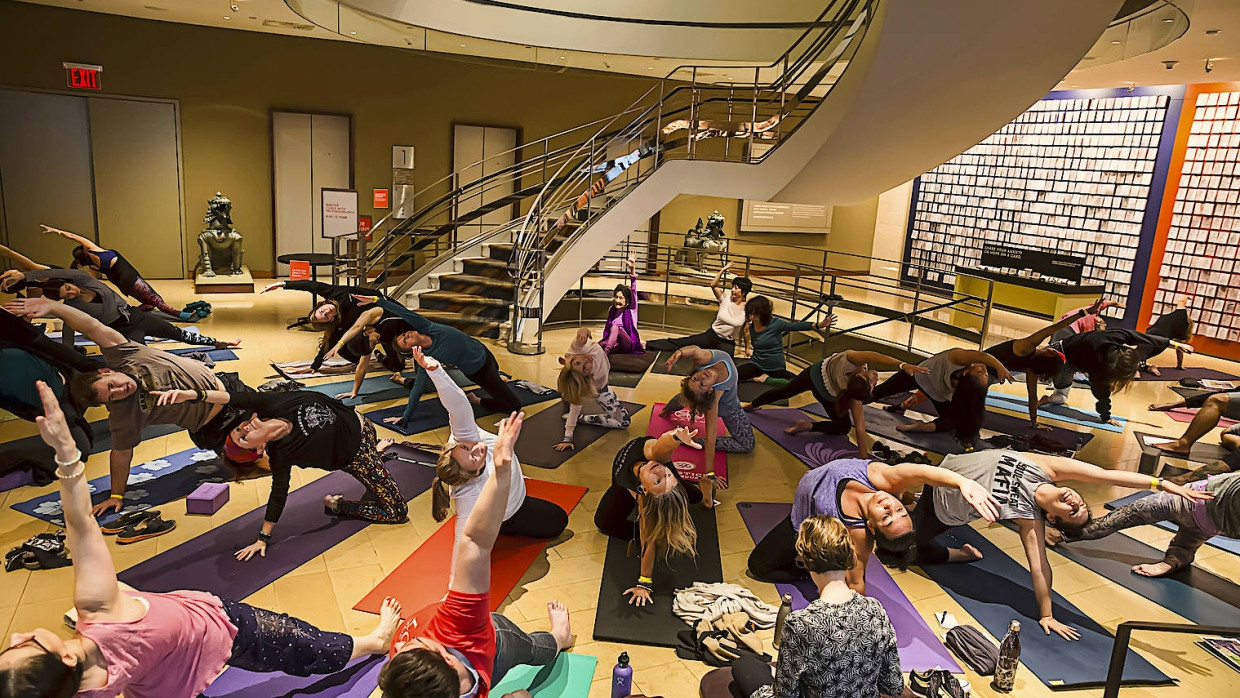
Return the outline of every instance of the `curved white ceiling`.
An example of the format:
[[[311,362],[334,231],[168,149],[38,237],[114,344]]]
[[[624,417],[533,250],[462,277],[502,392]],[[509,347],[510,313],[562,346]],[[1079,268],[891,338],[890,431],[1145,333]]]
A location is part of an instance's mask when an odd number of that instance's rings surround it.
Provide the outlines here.
[[[636,0],[624,3],[591,3],[584,0],[552,0],[535,4],[527,1],[487,0],[344,0],[340,3],[372,15],[443,32],[517,44],[612,54],[748,62],[775,61],[821,13],[825,4],[822,0],[788,0],[778,3],[759,3],[736,0],[662,0]]]

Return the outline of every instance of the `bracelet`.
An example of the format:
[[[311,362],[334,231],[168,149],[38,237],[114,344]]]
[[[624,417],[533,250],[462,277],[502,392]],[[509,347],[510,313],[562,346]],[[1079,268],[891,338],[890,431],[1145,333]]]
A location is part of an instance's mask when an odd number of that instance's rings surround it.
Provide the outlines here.
[[[898,365],[898,370],[902,370],[905,368],[906,364],[905,362],[899,362]]]
[[[201,402],[205,401],[206,396],[206,392],[200,389],[195,389],[195,402]]]
[[[258,535],[258,540],[264,543],[269,543],[272,537],[271,534],[263,533],[261,531]]]
[[[1160,491],[1161,479],[1156,477],[1152,477],[1150,484],[1150,491]]]
[[[56,477],[61,480],[71,480],[79,478],[84,474],[86,467],[85,463],[79,461],[80,467],[77,471],[72,473],[62,474],[59,468],[55,472]]]
[[[116,494],[118,493],[114,493],[110,495],[110,499],[114,499],[123,501],[124,497],[124,493]]]
[[[67,462],[60,461],[59,458],[54,455],[54,461],[58,467],[69,467],[79,462],[81,462],[82,456],[80,449],[75,449],[75,453],[72,459]]]
[[[639,576],[638,581],[639,584],[645,584],[647,585],[652,584],[653,580],[651,577],[643,576]]]

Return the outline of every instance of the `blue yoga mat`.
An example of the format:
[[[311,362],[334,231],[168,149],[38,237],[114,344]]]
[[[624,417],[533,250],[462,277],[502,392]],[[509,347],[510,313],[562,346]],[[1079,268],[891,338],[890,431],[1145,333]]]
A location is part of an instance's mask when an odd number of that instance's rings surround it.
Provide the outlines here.
[[[970,526],[959,526],[939,537],[944,544],[973,544],[983,555],[983,559],[967,563],[951,563],[922,566],[930,578],[941,586],[980,624],[994,637],[1003,638],[1011,620],[1021,621],[1021,662],[1051,689],[1083,689],[1105,685],[1114,638],[1105,628],[1083,614],[1059,594],[1053,594],[1054,617],[1061,622],[1071,625],[1081,633],[1081,640],[1069,642],[1056,635],[1045,635],[1038,624],[1039,614],[1032,589],[1030,572]],[[1122,684],[1127,685],[1165,685],[1173,683],[1171,679],[1134,651],[1129,650],[1124,669]]]
[[[86,338],[83,334],[74,332],[74,344],[79,347],[90,346],[96,346],[95,342]],[[173,340],[163,338],[147,337],[146,338],[148,344],[172,342]],[[46,335],[49,339],[59,342],[62,337],[62,333],[58,331],[53,332],[47,332]],[[194,325],[183,328],[186,332],[201,333],[199,327]]]
[[[232,349],[228,348],[218,349],[194,346],[165,350],[170,353],[182,356],[198,353],[206,353],[214,362],[237,360],[238,356]]]
[[[1206,542],[1210,546],[1240,555],[1240,541],[1222,536],[1214,536]],[[1141,498],[1152,494],[1152,492],[1143,491],[1106,503],[1105,507],[1109,510],[1117,509]],[[1172,522],[1167,521],[1154,524],[1168,531],[1178,531],[1178,526]]]
[[[390,417],[399,417],[404,413],[405,405],[399,405],[384,409],[368,412],[363,415],[377,425],[407,436],[448,426],[450,422],[447,411],[442,405],[440,398],[422,399],[407,426],[401,427],[396,424],[383,424],[383,419]],[[511,381],[507,384],[520,401],[522,406],[526,406],[560,398],[558,391],[551,390],[547,393],[537,393],[521,386],[518,381]],[[475,419],[494,413],[479,405],[473,405]]]
[[[367,521],[329,515],[324,512],[323,497],[329,494],[341,494],[350,499],[359,499],[365,492],[363,485],[347,473],[335,471],[291,492],[265,557],[256,556],[245,562],[235,560],[233,553],[255,541],[264,519],[266,507],[262,506],[125,570],[118,575],[119,580],[141,590],[158,593],[181,589],[200,590],[233,599],[243,599],[346,540],[371,524]],[[433,466],[436,455],[401,446],[394,446],[386,452],[386,466],[407,502],[429,489],[434,476]]]
[[[132,466],[128,479],[122,511],[134,511],[157,507],[190,494],[201,482],[222,482],[227,480],[228,474],[213,451],[192,448],[163,458]],[[15,510],[63,527],[60,493],[54,492],[10,506]],[[109,498],[110,475],[89,481],[93,504],[97,504]],[[108,523],[121,515],[115,511],[98,518],[100,523]]]
[[[1044,405],[1039,408],[1038,412],[1040,416],[1090,428],[1122,433],[1128,420],[1122,416],[1111,415],[1114,420],[1120,423],[1118,427],[1099,421],[1099,414],[1095,411],[1082,409],[1064,405]],[[1028,406],[1027,398],[1014,396],[1003,393],[991,392],[987,394],[986,405],[1027,413]]]
[[[371,376],[364,379],[358,397],[343,399],[344,404],[352,406],[408,397],[409,388],[392,382],[389,376]],[[332,397],[353,390],[353,379],[309,386],[304,389]],[[457,369],[449,367],[448,373],[455,383],[463,388],[475,385],[471,380]],[[434,384],[428,381],[426,392],[432,395],[435,391]],[[407,380],[413,380],[413,372],[406,372],[405,376]]]

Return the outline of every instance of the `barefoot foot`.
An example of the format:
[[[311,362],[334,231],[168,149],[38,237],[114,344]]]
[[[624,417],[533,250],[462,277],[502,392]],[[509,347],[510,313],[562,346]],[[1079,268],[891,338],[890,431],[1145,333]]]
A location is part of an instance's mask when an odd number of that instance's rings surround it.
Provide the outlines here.
[[[1170,564],[1165,562],[1159,562],[1157,563],[1140,564],[1132,567],[1132,571],[1139,575],[1149,577],[1160,577],[1169,574],[1177,569]]]
[[[330,494],[323,497],[324,506],[329,512],[336,513],[338,503],[343,497],[339,494]]]
[[[1163,403],[1153,403],[1148,406],[1148,411],[1168,411],[1176,408],[1185,406],[1184,402],[1182,400]]]
[[[786,434],[795,434],[811,430],[812,428],[812,423],[808,420],[799,420],[793,425],[784,430]]]
[[[1169,453],[1173,453],[1177,454],[1186,455],[1190,453],[1192,445],[1190,444],[1186,444],[1179,440],[1165,444],[1161,444],[1154,446],[1159,450]]]
[[[563,651],[572,647],[575,642],[575,638],[571,631],[569,612],[565,606],[558,601],[553,600],[547,603],[548,614],[551,625],[551,634],[556,640],[558,650]]]
[[[383,654],[388,652],[395,632],[400,621],[402,606],[394,597],[386,597],[381,607],[379,622],[373,631],[354,644],[360,646],[356,648],[365,654]]]

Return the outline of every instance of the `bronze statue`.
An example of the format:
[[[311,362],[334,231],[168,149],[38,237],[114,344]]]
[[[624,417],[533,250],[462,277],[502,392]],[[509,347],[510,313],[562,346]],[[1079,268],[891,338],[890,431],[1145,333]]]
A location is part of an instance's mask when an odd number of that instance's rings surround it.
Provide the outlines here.
[[[675,262],[679,264],[691,266],[700,271],[703,267],[704,256],[708,253],[717,253],[721,255],[726,255],[728,248],[728,242],[724,235],[723,226],[726,219],[716,210],[708,217],[704,227],[702,219],[698,219],[695,227],[687,232],[683,242],[683,249],[678,251]]]
[[[231,201],[219,192],[208,202],[208,211],[204,221],[208,227],[198,236],[201,252],[199,264],[203,277],[215,277],[217,270],[224,271],[231,275],[241,275],[243,254],[241,234],[232,228],[231,213]]]

